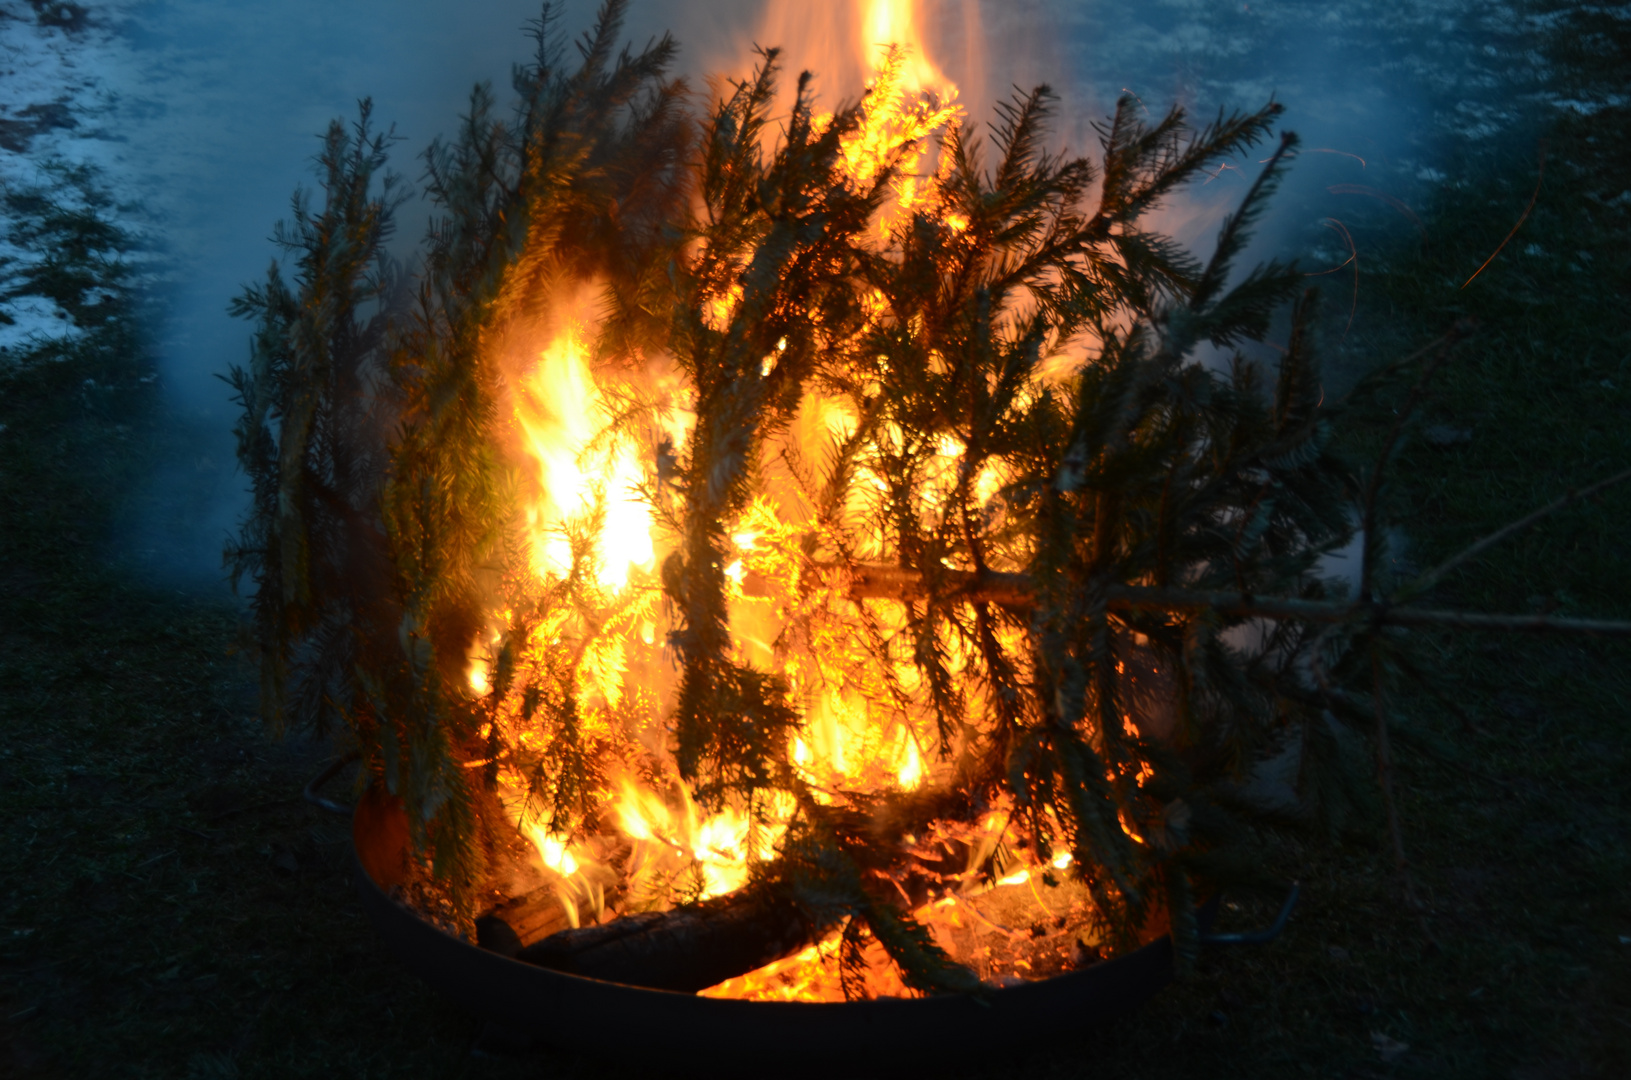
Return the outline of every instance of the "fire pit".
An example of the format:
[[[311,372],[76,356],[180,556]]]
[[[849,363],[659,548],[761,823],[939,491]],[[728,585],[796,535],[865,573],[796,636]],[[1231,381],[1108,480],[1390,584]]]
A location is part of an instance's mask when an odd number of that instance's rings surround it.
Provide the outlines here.
[[[1305,296],[1272,388],[1244,356],[1222,370],[1191,355],[1258,337],[1302,277],[1272,264],[1227,289],[1232,263],[1296,139],[1286,134],[1205,265],[1146,228],[1144,215],[1177,185],[1269,136],[1277,105],[1190,132],[1178,111],[1151,125],[1129,99],[1105,127],[1100,165],[1046,149],[1051,93],[1040,87],[999,109],[987,151],[967,127],[953,87],[921,54],[908,3],[877,2],[864,25],[895,36],[866,43],[873,75],[859,102],[820,112],[806,77],[785,96],[773,49],[699,117],[666,71],[673,43],[618,53],[621,4],[609,3],[571,72],[547,16],[513,123],[478,89],[460,138],[428,152],[428,187],[441,206],[412,305],[383,254],[391,197],[371,194],[387,142],[367,126],[332,128],[323,161],[328,203],[279,234],[302,253],[298,300],[276,273],[242,302],[261,319],[254,370],[233,375],[246,409],[240,454],[258,485],[237,568],[255,575],[268,711],[343,722],[355,738],[368,791],[356,825],[364,904],[408,962],[483,1018],[530,1035],[546,1020],[588,1043],[617,1044],[614,1001],[646,1012],[658,1045],[673,1047],[699,1023],[817,1046],[870,1056],[889,1045],[963,1057],[974,1029],[998,1051],[1024,1031],[1071,1026],[1135,1008],[1204,940],[1199,907],[1242,861],[1238,815],[1252,758],[1324,720],[1306,689],[1311,634],[1254,598],[1320,588],[1308,568],[1352,532],[1343,465],[1326,453]]]
[[[799,1070],[887,1071],[908,1063],[925,1068],[964,1066],[1078,1037],[1087,1029],[1134,1011],[1171,980],[1175,968],[1171,939],[1164,936],[1130,953],[1044,981],[991,990],[978,997],[889,998],[845,1003],[751,1002],[658,991],[565,974],[497,955],[436,927],[383,890],[374,874],[390,878],[402,863],[406,830],[377,799],[366,799],[353,821],[358,891],[363,908],[384,942],[416,975],[491,1029],[483,1037],[507,1049],[552,1047],[684,1070],[684,1057],[675,1047],[710,1046],[708,1062],[697,1069],[715,1075],[762,1070],[765,1060],[782,1060],[786,1046],[799,1045]],[[1293,894],[1273,929],[1261,935],[1220,938],[1218,943],[1267,942],[1280,932],[1295,898]],[[1202,925],[1210,924],[1215,904],[1202,911]]]

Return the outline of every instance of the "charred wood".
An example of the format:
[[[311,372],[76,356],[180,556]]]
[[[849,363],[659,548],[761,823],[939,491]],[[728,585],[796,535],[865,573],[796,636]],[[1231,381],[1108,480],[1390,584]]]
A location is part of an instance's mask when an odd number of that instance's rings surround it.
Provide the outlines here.
[[[632,914],[602,925],[560,931],[518,951],[515,958],[559,971],[607,981],[681,992],[695,992],[789,956],[813,943],[819,931],[794,902],[767,890],[749,891],[664,912]]]
[[[569,916],[552,888],[545,888],[505,902],[478,917],[475,922],[477,943],[481,948],[514,958],[526,947],[570,927]]]

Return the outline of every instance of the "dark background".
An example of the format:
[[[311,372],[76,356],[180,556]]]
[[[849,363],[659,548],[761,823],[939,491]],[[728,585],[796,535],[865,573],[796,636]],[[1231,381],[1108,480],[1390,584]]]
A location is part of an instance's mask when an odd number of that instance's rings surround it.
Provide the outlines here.
[[[9,178],[3,195],[13,248],[53,256],[4,264],[5,296],[47,295],[85,334],[0,366],[0,1076],[615,1075],[597,1053],[496,1058],[471,1052],[479,1025],[437,999],[380,949],[353,899],[345,824],[300,801],[299,789],[329,758],[325,745],[268,735],[255,719],[254,674],[234,652],[239,610],[219,582],[213,555],[235,508],[234,484],[219,457],[227,413],[200,415],[199,388],[242,349],[177,343],[186,320],[217,319],[221,342],[243,333],[218,314],[235,276],[181,256],[205,249],[172,207],[97,207],[79,191],[130,190],[114,156],[101,177]],[[1156,110],[1172,99],[1247,104],[1277,89],[1308,143],[1367,157],[1359,171],[1345,156],[1306,154],[1264,244],[1322,270],[1349,257],[1323,218],[1338,217],[1354,236],[1359,262],[1323,279],[1332,380],[1408,354],[1468,316],[1479,330],[1437,382],[1398,468],[1393,510],[1409,558],[1424,566],[1570,488],[1624,468],[1631,457],[1629,110],[1631,23],[1611,10],[1542,2],[1475,17],[1454,5],[1241,6],[1049,7],[1016,3],[988,24],[987,81],[1002,85],[1003,51],[1070,78],[1066,135],[1128,82]],[[1444,675],[1463,718],[1425,694],[1399,708],[1437,741],[1398,752],[1405,840],[1428,910],[1423,921],[1403,905],[1380,833],[1272,839],[1276,873],[1304,881],[1304,899],[1285,937],[1270,948],[1207,952],[1195,974],[1113,1029],[1081,1029],[1041,1057],[1019,1044],[1001,1075],[1510,1077],[1519,1080],[1624,1075],[1631,1060],[1631,808],[1626,807],[1628,648],[1622,643],[1547,637],[1418,635],[1419,661]],[[1560,514],[1444,585],[1437,599],[1479,610],[1630,617],[1631,492],[1618,490]],[[262,239],[302,166],[300,149],[254,199],[233,202],[211,250],[255,270],[270,254]],[[1171,228],[1203,238],[1238,177],[1226,175],[1172,211]],[[1349,451],[1363,459],[1391,421],[1402,387],[1344,420]],[[345,72],[318,89],[341,99],[277,121],[313,133],[354,94]],[[522,43],[479,36],[465,58],[499,77]],[[9,4],[4,35],[67,17],[60,5]],[[360,24],[339,20],[321,55],[341,57]],[[1462,287],[1535,198],[1517,235],[1470,286]],[[1035,20],[1050,13],[1076,20],[1037,46]],[[1246,900],[1224,918],[1242,927],[1263,915],[1263,902]],[[313,29],[283,27],[290,51]]]

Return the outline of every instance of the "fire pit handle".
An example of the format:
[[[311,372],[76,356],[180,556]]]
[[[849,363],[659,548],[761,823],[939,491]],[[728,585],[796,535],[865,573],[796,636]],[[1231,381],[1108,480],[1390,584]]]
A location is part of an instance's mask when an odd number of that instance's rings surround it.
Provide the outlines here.
[[[1284,929],[1300,895],[1300,883],[1294,881],[1278,915],[1273,924],[1266,930],[1250,933],[1225,933],[1221,934],[1203,933],[1199,936],[1199,943],[1203,945],[1251,945],[1266,944],[1276,939]]]
[[[302,793],[304,799],[315,806],[332,813],[350,817],[354,812],[355,808],[334,801],[320,794],[321,787],[330,781],[346,766],[356,761],[360,756],[358,751],[353,750],[331,763],[305,786]]]

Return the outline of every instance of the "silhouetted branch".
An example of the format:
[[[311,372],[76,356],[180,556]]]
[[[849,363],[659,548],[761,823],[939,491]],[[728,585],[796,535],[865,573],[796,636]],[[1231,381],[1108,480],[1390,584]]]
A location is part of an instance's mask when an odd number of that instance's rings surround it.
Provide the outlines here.
[[[1377,604],[1262,596],[1247,593],[1113,585],[1106,590],[1106,607],[1115,611],[1152,610],[1180,613],[1213,612],[1227,616],[1292,620],[1324,624],[1368,622],[1379,625],[1442,627],[1465,630],[1576,633],[1605,636],[1631,636],[1631,621],[1571,618],[1542,615],[1491,614]],[[848,579],[848,594],[854,599],[913,599],[928,596],[929,589],[919,572],[906,568],[866,565],[851,568],[836,564],[817,564],[815,571],[833,585]],[[1033,582],[1026,574],[990,572],[981,574],[947,569],[936,576],[948,595],[965,602],[986,602],[1027,610],[1035,603]],[[768,595],[761,584],[750,576],[744,584],[747,595]]]
[[[1501,541],[1574,502],[1587,498],[1609,487],[1631,478],[1631,468],[1578,490],[1571,491],[1549,504],[1477,541],[1418,578],[1399,593],[1400,598],[1428,591],[1454,569],[1478,556]]]

